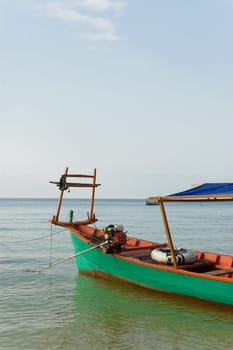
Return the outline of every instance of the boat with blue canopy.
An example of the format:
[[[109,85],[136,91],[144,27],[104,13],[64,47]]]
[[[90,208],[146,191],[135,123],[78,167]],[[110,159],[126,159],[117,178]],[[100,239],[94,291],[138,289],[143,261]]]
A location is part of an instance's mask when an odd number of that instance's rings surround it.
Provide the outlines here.
[[[68,259],[75,258],[79,273],[107,278],[114,278],[143,287],[203,300],[225,304],[233,306],[233,256],[229,254],[224,254],[184,248],[179,249],[174,246],[165,208],[165,202],[192,201],[233,201],[233,183],[207,183],[179,192],[164,196],[151,196],[150,199],[157,202],[160,208],[166,236],[166,242],[162,243],[154,241],[150,241],[131,236],[122,224],[111,223],[104,227],[97,227],[97,219],[94,212],[95,189],[100,185],[96,183],[96,169],[90,174],[70,174],[67,167],[59,181],[51,181],[61,190],[56,212],[50,220],[51,224],[66,228],[70,233],[74,248],[74,254]],[[60,214],[64,192],[71,187],[85,187],[91,190],[90,208],[87,217],[80,220],[74,220],[71,209],[68,222],[60,220]],[[69,182],[70,179],[79,179],[79,182]]]

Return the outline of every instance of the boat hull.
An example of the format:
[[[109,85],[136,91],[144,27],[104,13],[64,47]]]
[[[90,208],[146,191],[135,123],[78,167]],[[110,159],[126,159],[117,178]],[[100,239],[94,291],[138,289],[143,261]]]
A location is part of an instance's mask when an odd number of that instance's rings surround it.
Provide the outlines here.
[[[230,281],[219,280],[213,277],[205,276],[200,274],[196,274],[182,270],[176,270],[166,267],[159,267],[141,262],[135,262],[135,259],[130,259],[123,257],[118,254],[104,254],[101,249],[98,248],[76,257],[76,263],[80,273],[84,273],[102,275],[107,275],[120,279],[125,280],[126,282],[139,285],[143,287],[186,296],[231,305],[233,305],[233,283]],[[71,237],[75,252],[84,251],[92,246],[71,232]]]

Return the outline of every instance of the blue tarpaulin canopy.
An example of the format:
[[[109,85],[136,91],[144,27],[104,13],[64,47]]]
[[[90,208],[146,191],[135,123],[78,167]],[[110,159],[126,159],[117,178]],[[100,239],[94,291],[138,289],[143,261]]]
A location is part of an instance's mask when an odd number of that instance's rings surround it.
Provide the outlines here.
[[[155,200],[160,201],[160,200],[167,201],[186,201],[191,200],[195,201],[202,200],[233,200],[233,183],[206,183],[199,185],[195,185],[195,186],[187,190],[179,192],[164,196],[151,197],[149,198]]]
[[[233,183],[205,183],[191,188],[187,190],[169,195],[170,196],[187,196],[214,195],[219,195],[232,194],[233,196]]]

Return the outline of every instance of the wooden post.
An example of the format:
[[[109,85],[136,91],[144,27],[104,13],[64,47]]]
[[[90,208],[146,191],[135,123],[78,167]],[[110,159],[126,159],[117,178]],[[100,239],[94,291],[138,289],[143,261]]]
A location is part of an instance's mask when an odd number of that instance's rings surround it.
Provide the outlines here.
[[[57,222],[59,218],[60,211],[63,197],[64,191],[64,189],[62,189],[60,194],[59,203],[58,201],[57,211],[55,217],[55,222]],[[64,175],[66,179],[66,177],[68,173],[68,166],[67,168],[66,166]]]
[[[174,268],[177,269],[177,264],[176,257],[172,240],[169,227],[165,210],[163,200],[160,198],[159,200],[160,208],[164,225],[166,234],[167,235],[167,239],[169,247],[170,248],[173,261]]]
[[[93,176],[92,189],[92,194],[90,206],[90,219],[92,222],[93,218],[93,214],[94,204],[95,195],[96,179],[96,168],[94,168]]]

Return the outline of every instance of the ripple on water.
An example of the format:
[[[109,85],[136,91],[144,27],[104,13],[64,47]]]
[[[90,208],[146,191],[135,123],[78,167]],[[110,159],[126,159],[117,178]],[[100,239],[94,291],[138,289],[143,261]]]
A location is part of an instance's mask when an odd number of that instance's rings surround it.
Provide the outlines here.
[[[0,293],[0,350],[22,349],[27,350],[60,350],[64,349],[71,350],[127,349],[132,350],[150,349],[167,350],[212,350],[231,349],[233,341],[232,329],[233,325],[232,309],[202,302],[145,290],[137,287],[125,285],[118,281],[107,281],[84,276],[76,276],[76,268],[73,260],[40,274],[35,272],[47,265],[49,260],[49,246],[49,239],[24,244],[0,245],[1,286]],[[4,221],[0,227],[0,238],[2,242],[22,238],[23,242],[34,237],[43,236],[50,232],[50,227],[47,223],[56,202],[31,200],[22,202],[16,201],[16,209],[13,201],[8,201],[6,206],[0,201]],[[100,225],[107,223],[124,223],[126,229],[147,239],[154,239],[164,241],[164,235],[161,228],[158,208],[149,208],[137,201],[113,202],[101,202],[95,211],[101,215]],[[219,235],[215,227],[211,233],[211,237],[201,230],[198,222],[191,228],[197,230],[196,241],[190,238],[188,249],[194,244],[210,245],[212,251],[220,245],[222,250],[227,250],[232,225],[224,226],[224,239],[219,241]],[[175,216],[169,209],[172,228],[176,230],[175,238],[182,243],[187,242],[187,225],[179,226],[182,216],[187,217],[190,222],[190,213],[180,205]],[[64,232],[53,240],[53,259],[58,260],[72,254],[72,248],[68,234]],[[197,220],[204,221],[204,212],[212,217],[214,227],[215,214],[213,210],[191,206]],[[13,220],[15,211],[19,217],[5,230],[6,223]],[[232,208],[228,206],[225,211],[232,221]],[[220,214],[220,224],[227,219]],[[141,232],[145,220],[147,229]],[[64,205],[71,210],[70,202]],[[220,208],[216,206],[217,213]]]

